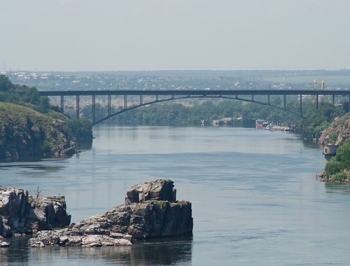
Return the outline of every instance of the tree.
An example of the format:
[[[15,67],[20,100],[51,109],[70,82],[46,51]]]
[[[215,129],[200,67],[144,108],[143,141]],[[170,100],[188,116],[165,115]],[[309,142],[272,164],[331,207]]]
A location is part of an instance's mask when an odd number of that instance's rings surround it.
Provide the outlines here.
[[[22,98],[23,101],[26,102],[36,105],[39,103],[40,96],[38,90],[34,87],[30,87],[32,88],[27,89],[25,93]]]
[[[12,83],[8,77],[4,75],[0,75],[0,91],[2,91],[6,92],[14,88],[13,84]]]

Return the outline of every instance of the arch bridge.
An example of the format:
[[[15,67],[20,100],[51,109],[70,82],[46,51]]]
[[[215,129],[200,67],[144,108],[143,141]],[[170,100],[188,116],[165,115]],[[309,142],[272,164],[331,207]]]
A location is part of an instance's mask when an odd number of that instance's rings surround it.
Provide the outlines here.
[[[324,90],[320,91],[314,90],[101,90],[85,90],[87,91],[72,90],[68,91],[39,91],[40,95],[52,97],[56,96],[60,97],[60,108],[64,111],[64,97],[69,96],[76,96],[76,117],[79,118],[80,111],[79,106],[81,96],[91,96],[92,106],[92,124],[93,126],[121,113],[147,105],[168,101],[181,99],[210,98],[226,99],[237,100],[271,106],[275,108],[282,109],[286,111],[303,117],[302,106],[302,101],[304,96],[314,96],[316,108],[317,110],[319,103],[319,96],[332,96],[333,106],[335,102],[335,96],[347,96],[350,103],[350,91],[343,90],[329,91]],[[108,100],[108,116],[96,121],[95,105],[96,96],[107,96]],[[299,114],[286,109],[287,102],[287,96],[298,96],[299,100]],[[112,96],[123,96],[124,100],[124,104],[123,109],[112,114],[111,102]],[[283,96],[283,108],[274,105],[270,103],[270,96]],[[128,107],[128,96],[139,97],[139,104]],[[266,96],[266,102],[257,101],[253,98],[256,96]],[[143,100],[145,96],[152,97],[152,100],[147,102]],[[349,105],[349,113],[350,111],[350,104]]]

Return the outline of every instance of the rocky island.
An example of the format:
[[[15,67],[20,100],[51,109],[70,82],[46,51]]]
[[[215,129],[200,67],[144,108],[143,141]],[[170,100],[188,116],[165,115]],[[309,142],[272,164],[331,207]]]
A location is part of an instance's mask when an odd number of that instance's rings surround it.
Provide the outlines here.
[[[135,185],[128,190],[124,204],[115,207],[100,215],[94,215],[75,224],[70,224],[70,216],[66,211],[66,205],[63,197],[54,197],[39,199],[34,199],[29,196],[27,191],[18,189],[7,189],[3,188],[0,197],[0,222],[1,235],[8,237],[14,234],[31,233],[36,236],[28,240],[28,244],[33,247],[56,246],[79,246],[92,247],[101,246],[132,245],[133,240],[188,235],[192,235],[193,223],[191,202],[185,201],[177,201],[173,181],[164,178],[153,181]]]

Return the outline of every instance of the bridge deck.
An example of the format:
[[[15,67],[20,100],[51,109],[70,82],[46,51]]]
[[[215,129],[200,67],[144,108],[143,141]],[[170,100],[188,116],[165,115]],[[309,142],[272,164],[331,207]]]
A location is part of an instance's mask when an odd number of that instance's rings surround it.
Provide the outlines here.
[[[160,95],[172,95],[177,96],[186,95],[201,96],[205,95],[210,96],[218,96],[222,95],[226,96],[241,95],[327,95],[346,96],[350,95],[350,90],[283,90],[86,90],[82,91],[78,90],[70,90],[60,91],[54,90],[56,91],[39,91],[40,95],[45,96],[75,96],[79,95],[81,96],[104,95]]]

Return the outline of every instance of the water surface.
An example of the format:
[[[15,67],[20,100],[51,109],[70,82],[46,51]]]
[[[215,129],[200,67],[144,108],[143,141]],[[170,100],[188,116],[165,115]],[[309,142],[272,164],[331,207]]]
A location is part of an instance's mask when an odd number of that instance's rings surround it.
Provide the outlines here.
[[[160,178],[172,179],[177,189],[177,199],[192,201],[194,224],[193,238],[178,238],[137,242],[131,247],[75,248],[47,248],[41,249],[29,248],[25,245],[26,239],[11,239],[12,244],[9,249],[0,249],[0,265],[11,265],[201,265],[348,265],[350,261],[348,241],[350,234],[347,229],[349,219],[350,191],[348,186],[327,184],[317,181],[315,175],[323,170],[324,160],[321,150],[311,145],[305,146],[297,135],[254,129],[232,128],[124,127],[110,126],[94,127],[94,141],[91,149],[85,150],[71,158],[59,159],[47,159],[30,162],[0,162],[0,184],[6,187],[12,186],[26,189],[33,195],[39,185],[42,196],[65,195],[68,209],[72,216],[72,223],[92,215],[102,213],[114,206],[124,202],[126,192],[132,185]]]

